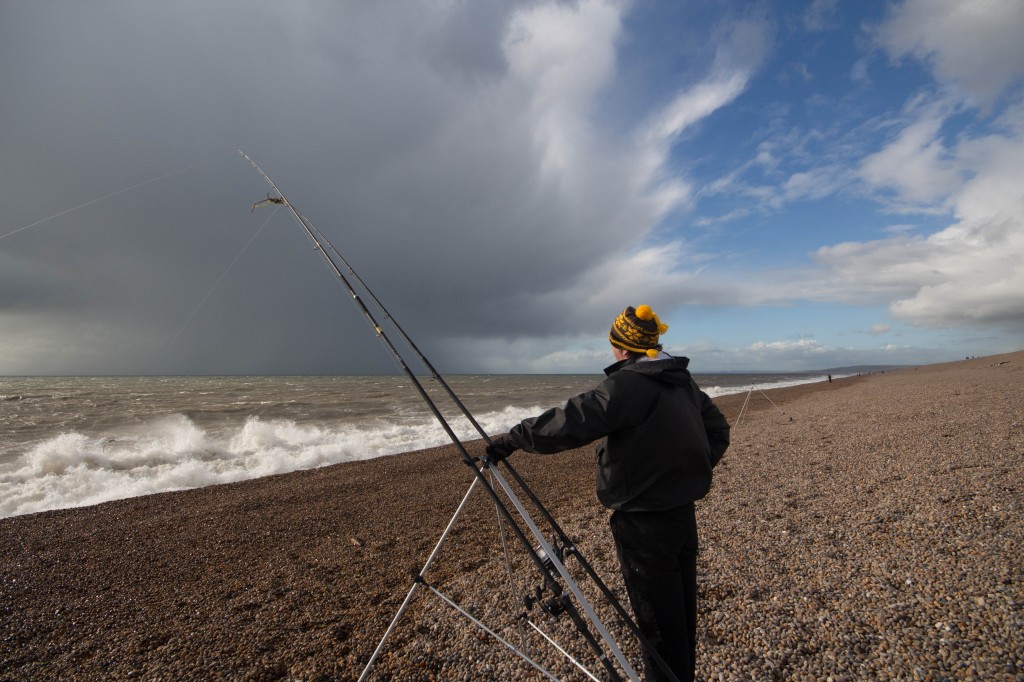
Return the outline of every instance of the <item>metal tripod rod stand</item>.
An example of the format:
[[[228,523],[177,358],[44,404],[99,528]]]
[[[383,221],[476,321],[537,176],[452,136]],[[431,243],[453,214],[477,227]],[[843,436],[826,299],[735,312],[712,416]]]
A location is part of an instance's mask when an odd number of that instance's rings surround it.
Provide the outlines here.
[[[787,418],[789,422],[793,422],[793,417],[789,415],[766,394],[759,386],[752,384],[747,393],[733,429],[737,429],[748,407],[752,395],[755,389],[783,416]]]
[[[365,681],[401,616],[408,608],[419,586],[424,585],[450,604],[459,609],[425,581],[425,575],[430,566],[464,508],[476,484],[482,482],[485,490],[498,507],[499,512],[505,519],[544,575],[546,584],[559,599],[562,595],[562,589],[550,574],[553,568],[583,610],[586,617],[568,600],[560,601],[573,624],[596,655],[611,680],[621,680],[622,677],[587,626],[588,620],[593,626],[618,665],[630,680],[639,680],[638,675],[603,624],[592,606],[568,572],[558,555],[520,501],[496,464],[484,459],[482,468],[477,468],[475,462],[470,463],[476,474],[469,489],[414,582],[412,587],[396,613],[359,679]],[[492,475],[549,560],[551,568],[547,567],[512,518],[511,513],[498,496],[493,485],[484,478],[483,469]],[[475,620],[471,619],[479,627],[495,638],[547,677],[554,677],[526,653]],[[593,678],[579,662],[569,657],[572,662]],[[568,658],[564,650],[556,646]]]
[[[755,387],[752,384],[749,390],[748,390],[742,406],[736,420],[735,424],[732,428],[737,429],[744,415],[750,400],[752,394]]]
[[[485,460],[483,465],[524,521],[555,570],[579,604],[587,619],[569,602],[564,604],[571,619],[596,654],[611,679],[620,680],[621,676],[586,625],[586,619],[593,625],[618,664],[630,680],[638,680],[639,676],[630,664],[560,559],[555,549],[546,539],[495,463]],[[492,486],[483,478],[483,471],[474,467],[478,473],[451,520],[414,581],[405,599],[387,629],[359,678],[360,682],[366,679],[398,622],[406,611],[420,585],[425,585],[452,606],[458,608],[425,581],[425,576],[465,506],[476,485],[482,481],[486,488],[493,490]],[[527,654],[496,634],[474,619],[475,623],[540,672],[551,679],[557,679]],[[590,673],[558,646],[553,645],[592,678]],[[497,502],[500,511],[508,513],[502,502]],[[516,530],[517,525],[509,518],[510,525]]]

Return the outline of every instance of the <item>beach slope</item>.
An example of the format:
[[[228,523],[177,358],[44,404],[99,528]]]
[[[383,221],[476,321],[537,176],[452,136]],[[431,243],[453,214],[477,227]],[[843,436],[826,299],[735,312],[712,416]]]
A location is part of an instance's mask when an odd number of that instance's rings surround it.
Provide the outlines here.
[[[698,677],[720,679],[1022,679],[1024,675],[1024,492],[1024,352],[716,399],[734,425],[733,446],[717,470],[712,492],[697,506],[701,533]],[[0,520],[0,680],[93,679],[322,680],[356,679],[473,478],[452,446],[243,482]],[[537,674],[463,621],[430,593],[421,589],[374,670],[374,679],[536,679]],[[590,447],[555,456],[514,455],[512,461],[615,592],[623,594],[607,526],[608,513],[595,500]],[[476,491],[427,577],[439,588],[486,612],[508,601],[503,556],[492,504]],[[638,650],[623,634],[623,648],[633,658]]]

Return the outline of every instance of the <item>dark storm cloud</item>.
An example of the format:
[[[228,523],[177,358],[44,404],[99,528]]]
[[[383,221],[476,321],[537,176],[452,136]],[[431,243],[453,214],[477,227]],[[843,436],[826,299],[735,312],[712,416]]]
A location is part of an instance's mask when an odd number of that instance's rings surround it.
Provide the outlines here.
[[[612,84],[617,9],[593,4],[573,54],[543,38],[555,12],[585,9],[559,5],[532,16],[517,13],[516,3],[474,2],[434,7],[427,3],[104,3],[5,3],[0,9],[1,195],[5,209],[0,235],[109,193],[207,159],[214,161],[0,239],[0,315],[4,315],[5,372],[321,372],[389,370],[392,366],[286,214],[280,211],[225,276],[225,270],[270,213],[265,208],[250,216],[248,207],[269,189],[232,150],[241,146],[257,160],[291,198],[336,244],[414,336],[456,370],[460,357],[445,357],[456,338],[542,337],[600,329],[621,299],[580,290],[613,260],[622,261],[665,209],[638,185],[638,165],[627,151],[633,132],[601,129],[587,116],[594,97]]]

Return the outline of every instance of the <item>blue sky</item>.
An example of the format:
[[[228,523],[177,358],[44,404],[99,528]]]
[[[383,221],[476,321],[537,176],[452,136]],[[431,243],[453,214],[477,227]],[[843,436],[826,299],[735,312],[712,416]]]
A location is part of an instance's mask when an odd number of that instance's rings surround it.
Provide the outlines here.
[[[246,148],[342,250],[443,372],[590,372],[608,364],[607,327],[624,305],[650,304],[670,326],[665,346],[692,359],[697,371],[811,369],[857,364],[918,364],[1019,350],[1024,338],[1024,4],[1006,1],[905,0],[901,2],[578,2],[264,3],[64,3],[15,1],[0,6],[0,157],[0,373],[316,373],[384,371],[393,367],[282,213],[249,214],[248,205],[267,190],[231,149]],[[211,158],[211,162],[64,214],[70,208]]]

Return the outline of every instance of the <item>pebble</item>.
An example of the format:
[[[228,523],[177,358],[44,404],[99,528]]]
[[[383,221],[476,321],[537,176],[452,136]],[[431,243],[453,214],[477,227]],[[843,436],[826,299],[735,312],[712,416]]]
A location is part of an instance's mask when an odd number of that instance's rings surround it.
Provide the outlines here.
[[[697,505],[702,547],[699,562],[698,680],[1024,680],[1024,493],[1024,352],[771,392],[784,413],[754,394],[708,496]],[[0,680],[58,679],[356,680],[469,484],[467,469],[450,447],[371,462],[360,462],[243,483],[0,520]],[[542,675],[421,587],[372,670],[371,680],[537,680]],[[471,500],[428,573],[428,580],[516,644],[551,652],[530,629],[523,637],[509,613],[514,609],[492,505],[480,496]],[[553,458],[517,454],[512,461],[612,590],[625,599],[604,512],[592,496],[592,453],[585,449]],[[633,666],[638,666],[640,650],[589,582],[580,583]],[[575,655],[591,661],[567,617],[550,622],[534,607],[529,616]],[[546,652],[538,658],[557,678],[586,678],[563,658]],[[532,567],[518,554],[512,564],[521,591],[532,587]],[[746,395],[716,400],[734,423]]]

